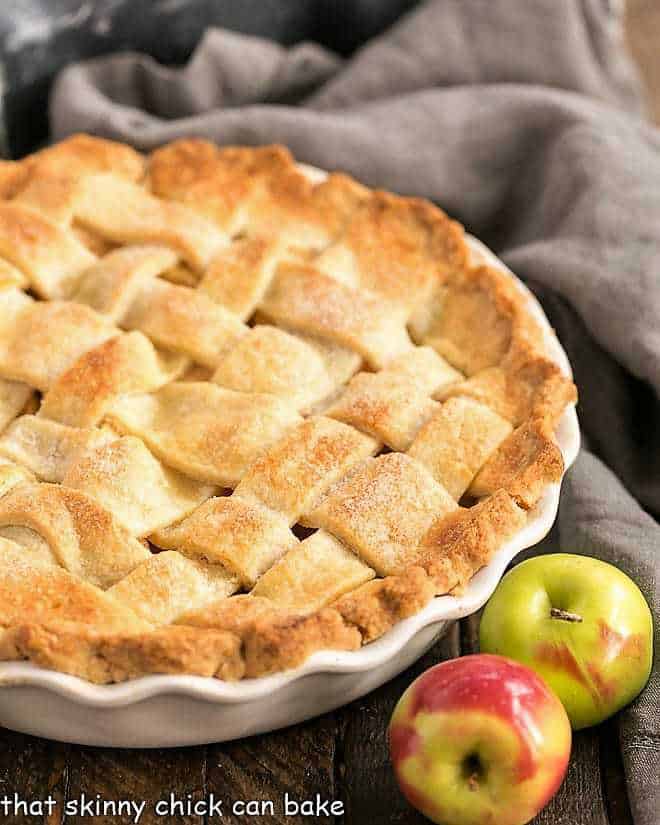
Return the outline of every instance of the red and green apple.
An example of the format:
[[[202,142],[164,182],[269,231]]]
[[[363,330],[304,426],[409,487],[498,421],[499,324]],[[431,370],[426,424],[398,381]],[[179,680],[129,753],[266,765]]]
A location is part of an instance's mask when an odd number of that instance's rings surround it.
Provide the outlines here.
[[[575,729],[597,724],[630,702],[642,690],[650,675],[653,653],[653,629],[650,609],[637,585],[616,567],[594,558],[569,554],[553,554],[529,559],[511,570],[502,580],[486,607],[480,625],[480,648],[482,652],[508,656],[535,669],[559,696]]]
[[[396,706],[389,727],[391,759],[400,788],[411,804],[438,825],[522,825],[532,819],[557,791],[566,772],[571,747],[571,728],[562,704],[537,674],[517,662],[498,656],[481,654],[469,656],[442,663],[426,671],[407,689]]]

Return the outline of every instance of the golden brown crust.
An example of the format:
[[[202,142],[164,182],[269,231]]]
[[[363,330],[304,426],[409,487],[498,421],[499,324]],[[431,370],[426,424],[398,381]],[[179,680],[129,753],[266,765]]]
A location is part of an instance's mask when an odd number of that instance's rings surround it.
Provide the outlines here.
[[[426,466],[437,482],[443,485],[458,502],[462,497],[478,470],[511,431],[511,425],[486,406],[465,398],[457,397],[444,402],[438,411],[423,427],[413,442],[407,454]]]
[[[467,251],[462,227],[430,203],[418,198],[406,198],[382,191],[374,191],[370,197],[363,199],[338,241],[323,252],[317,263],[320,268],[347,282],[353,282],[377,294],[384,300],[406,308],[408,315],[432,294],[437,283],[441,283],[452,273],[465,267],[467,260]]]
[[[43,398],[41,406],[41,415],[67,425],[81,427],[98,425],[114,400],[120,395],[156,389],[179,376],[186,364],[184,357],[159,352],[141,332],[134,332],[111,338],[95,348],[84,353],[69,369],[62,373]]]
[[[470,493],[476,497],[481,497],[490,495],[500,488],[506,490],[525,510],[533,507],[538,501],[548,484],[555,483],[561,479],[564,469],[562,453],[556,443],[553,431],[544,419],[531,419],[514,431],[508,438],[504,440],[482,468],[471,484]]]
[[[62,485],[42,483],[21,483],[13,487],[0,501],[0,530],[21,528],[26,529],[48,547],[54,563],[53,575],[62,568],[70,574],[71,582],[58,582],[55,587],[62,586],[78,595],[73,583],[89,586],[93,585],[105,589],[127,575],[150,555],[142,543],[107,510],[86,494]],[[16,602],[19,594],[11,575],[19,568],[13,560],[0,566],[2,586],[8,588],[10,604]],[[30,588],[25,591],[26,607],[29,614]],[[24,542],[33,547],[35,542]]]
[[[530,311],[530,300],[505,273],[490,266],[480,266],[453,275],[448,279],[442,311],[434,326],[428,330],[423,340],[437,349],[455,366],[466,371],[467,378],[441,387],[435,394],[436,399],[446,402],[451,399],[470,398],[490,408],[517,429],[489,456],[467,491],[476,498],[488,495],[503,487],[527,510],[535,505],[547,484],[559,481],[563,472],[563,459],[554,437],[554,429],[567,406],[577,401],[576,386],[545,353],[547,335]],[[467,333],[476,327],[487,330],[485,335],[471,336]]]
[[[139,181],[144,174],[145,162],[143,156],[125,144],[80,133],[73,135],[66,140],[31,155],[23,161],[31,171],[33,177],[47,173],[63,178],[80,177],[86,174],[108,171],[134,181]]]
[[[269,616],[274,617],[281,613],[280,609],[275,607],[271,601],[267,599],[245,594],[215,602],[207,607],[189,611],[179,617],[176,623],[189,626],[210,629],[221,629],[242,636],[248,626],[258,618]]]
[[[471,508],[462,508],[439,519],[429,529],[418,545],[418,563],[427,573],[438,595],[463,587],[481,567],[485,566],[502,543],[525,524],[525,514],[504,490],[498,490],[493,495]]]
[[[283,670],[292,669],[303,663],[312,653],[322,649],[343,650],[357,650],[361,644],[361,637],[357,630],[345,624],[337,610],[323,608],[317,612],[307,615],[287,615],[273,619],[256,619],[246,632],[244,639],[246,677],[256,677]]]
[[[0,198],[5,199],[9,199],[15,196],[24,183],[28,175],[28,168],[25,161],[21,162],[0,160]]]
[[[255,148],[229,146],[221,148],[201,139],[182,139],[155,151],[150,158],[149,181],[152,192],[160,197],[181,202],[210,218],[221,228],[233,235],[241,233],[251,236],[285,234],[292,245],[315,249],[324,247],[340,232],[349,216],[367,196],[368,190],[347,176],[335,174],[316,187],[297,166],[289,151],[281,146],[266,146]]]
[[[243,476],[236,490],[236,495],[251,501],[259,502],[282,514],[293,524],[301,520],[314,506],[331,485],[347,474],[351,468],[376,452],[378,445],[374,440],[362,435],[355,430],[343,424],[322,416],[313,416],[292,427],[269,449],[262,452]]]
[[[325,529],[350,547],[381,576],[401,573],[414,561],[416,544],[438,514],[450,512],[457,506],[448,491],[433,478],[423,465],[404,454],[388,453],[365,461],[346,477],[330,488],[327,495],[315,509],[305,516],[305,524]]]
[[[527,297],[503,270],[473,263],[462,227],[429,202],[371,190],[339,172],[314,183],[283,146],[221,147],[199,139],[181,139],[146,158],[123,144],[79,135],[18,162],[0,162],[0,557],[0,658],[26,659],[104,684],[148,673],[192,673],[234,680],[296,667],[318,649],[352,650],[376,638],[440,594],[459,591],[517,529],[548,486],[562,477],[563,460],[553,434],[562,413],[577,398],[574,384],[546,354],[547,333],[536,320]],[[299,526],[322,528],[305,538]],[[384,444],[397,452],[373,457]],[[229,498],[217,486],[235,490]]]
[[[455,383],[441,389],[437,395],[442,400],[454,397],[466,396],[492,407],[496,412],[516,426],[529,419],[540,418],[554,425],[568,404],[575,403],[577,396],[575,385],[566,377],[555,363],[531,350],[521,349],[503,359],[502,364],[482,370],[467,380]]]
[[[241,639],[245,665],[245,677],[255,677],[296,667],[301,664],[313,653],[324,649],[343,650],[354,650],[359,648],[362,642],[357,629],[344,621],[338,611],[327,606],[309,614],[275,606],[270,600],[250,595],[241,595],[183,615],[179,619],[177,624],[191,631],[218,630]]]
[[[159,547],[176,550],[191,558],[222,565],[237,575],[246,588],[252,588],[280,557],[299,543],[289,528],[285,518],[258,503],[247,501],[235,495],[209,498],[189,516],[177,524],[167,526],[150,535],[150,541]]]
[[[240,214],[242,206],[258,186],[283,171],[294,168],[291,156],[283,147],[264,147],[252,150],[241,147],[230,147],[220,148],[206,140],[188,138],[173,142],[153,152],[149,164],[149,185],[153,193],[159,197],[183,202],[211,218],[223,228],[238,231],[244,226],[245,216]]]
[[[49,548],[26,547],[4,538],[0,538],[0,555],[2,562],[2,571],[0,577],[0,628],[8,629],[28,622],[46,624],[65,622],[72,627],[83,628],[87,626],[102,628],[107,632],[139,632],[149,627],[133,611],[93,585],[70,573],[58,565],[49,553]]]
[[[308,612],[327,606],[342,595],[353,590],[375,577],[375,571],[361,560],[356,554],[331,535],[322,530],[317,530],[275,563],[259,580],[251,592],[254,596],[265,597],[277,606],[295,611]]]
[[[117,177],[133,182],[139,182],[143,178],[145,162],[141,155],[126,145],[83,134],[79,134],[29,156],[22,161],[0,170],[0,190],[3,198],[40,213],[50,222],[72,230],[71,234],[93,252],[102,252],[107,248],[96,236],[73,225],[76,206],[80,193],[80,184],[85,177],[98,173],[110,172]]]
[[[418,566],[411,566],[404,574],[371,581],[339,599],[333,606],[347,624],[358,629],[364,644],[380,637],[400,620],[410,617],[425,607],[435,594],[434,586],[423,568]]]
[[[101,684],[119,682],[149,674],[188,674],[219,678],[230,681],[242,678],[245,672],[240,639],[228,632],[176,626],[170,626],[139,634],[111,634],[93,629],[52,625],[25,624],[11,629],[0,636],[0,659],[17,660],[28,660],[39,666],[64,672]]]

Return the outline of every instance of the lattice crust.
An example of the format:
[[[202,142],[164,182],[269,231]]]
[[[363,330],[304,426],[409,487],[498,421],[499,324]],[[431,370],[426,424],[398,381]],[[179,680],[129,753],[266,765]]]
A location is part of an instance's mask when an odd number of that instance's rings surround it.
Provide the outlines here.
[[[283,262],[279,265],[269,288],[260,306],[260,312],[271,321],[300,332],[321,337],[357,352],[374,368],[381,368],[390,360],[412,349],[412,344],[405,328],[405,316],[402,309],[385,304],[375,294],[347,286],[313,267],[300,264]]]
[[[457,508],[447,518],[440,517],[434,521],[418,544],[416,561],[426,572],[433,584],[435,592],[460,591],[469,580],[473,571],[482,568],[507,538],[525,524],[525,514],[506,491],[501,489],[471,508]]]
[[[63,298],[83,270],[94,262],[95,257],[74,235],[31,208],[12,203],[1,203],[0,208],[0,253],[11,263],[25,273],[30,285],[39,296],[46,298]]]
[[[375,576],[375,572],[341,544],[337,539],[322,530],[318,530],[289,552],[260,578],[252,592],[257,597],[262,597],[281,607],[303,611],[311,611],[330,604],[345,593],[353,590]]]
[[[328,415],[353,426],[375,437],[394,450],[405,451],[410,447],[417,433],[424,423],[436,413],[440,406],[429,397],[432,393],[450,385],[463,377],[429,347],[418,347],[389,362],[386,368],[377,373],[360,372],[349,383],[339,398],[327,411]]]
[[[275,512],[259,504],[246,501],[234,495],[227,497],[214,497],[208,500],[183,521],[155,532],[149,539],[159,547],[177,550],[194,559],[205,560],[210,563],[223,565],[239,577],[243,586],[250,588],[254,586],[262,575],[283,555],[297,546],[300,542],[290,530],[286,519]]]
[[[7,493],[14,487],[23,482],[33,482],[37,480],[32,473],[24,467],[13,463],[0,457],[0,498]]]
[[[359,368],[360,360],[358,355],[342,347],[313,338],[293,335],[277,327],[264,324],[252,328],[221,360],[211,379],[215,383],[233,390],[249,393],[267,393],[282,398],[303,412],[309,412],[322,401],[334,395]]]
[[[401,572],[409,565],[421,537],[437,515],[450,513],[457,506],[446,489],[436,482],[424,467],[404,454],[390,453],[364,462],[359,468],[333,486],[319,505],[304,519],[308,525],[324,528],[338,537],[357,552],[360,557],[381,575],[389,575]]]
[[[26,467],[39,479],[47,482],[62,483],[69,466],[88,451],[113,439],[113,434],[106,429],[94,428],[74,428],[43,418],[32,415],[24,415],[12,422],[0,439],[0,457]]]
[[[435,285],[455,269],[463,269],[466,263],[466,251],[461,228],[427,202],[418,199],[397,197],[386,192],[374,192],[371,198],[365,200],[338,241],[322,252],[316,264],[324,272],[350,286],[361,287],[377,294],[385,301],[399,307],[405,307],[410,314],[433,293]]]
[[[82,224],[113,243],[130,244],[157,243],[173,248],[193,270],[202,271],[206,268],[219,249],[226,245],[228,238],[214,224],[179,204],[164,201],[149,194],[141,187],[126,181],[111,173],[87,176],[83,179],[75,209],[75,216]]]
[[[166,551],[152,556],[135,568],[108,591],[118,602],[126,605],[147,622],[158,625],[171,623],[192,605],[200,607],[229,596],[239,588],[239,579],[219,565],[206,564],[189,558],[175,551]]]
[[[85,494],[59,485],[24,483],[17,485],[0,500],[0,532],[3,536],[17,540],[23,545],[26,559],[38,558],[44,564],[61,566],[72,575],[83,579],[104,589],[120,580],[138,565],[150,557],[149,551],[109,512]]]
[[[72,302],[37,302],[24,293],[13,289],[0,292],[0,378],[22,382],[42,391],[47,390],[56,378],[81,355],[116,334],[117,330],[103,318],[89,308]]]
[[[282,436],[287,429],[301,419],[294,408],[272,395],[234,392],[207,382],[174,382],[150,394],[136,394],[122,397],[109,409],[108,420],[120,431],[139,436],[162,461],[195,479],[228,487],[236,485],[252,463],[265,448]]]
[[[79,624],[102,627],[107,632],[147,630],[149,626],[127,607],[90,583],[60,567],[36,561],[18,543],[2,538],[0,542],[0,557],[2,561],[3,573],[0,590],[3,605],[2,628],[8,628],[26,623],[49,625],[63,623],[72,627]]]
[[[422,339],[447,359],[453,366],[470,376],[482,370],[499,364],[507,353],[519,325],[533,324],[530,318],[521,318],[518,310],[519,296],[513,291],[517,288],[506,280],[495,276],[494,270],[484,267],[463,270],[450,274],[443,286],[442,310],[433,317]],[[478,328],[480,335],[474,335]]]
[[[576,388],[545,355],[544,332],[532,318],[526,296],[499,270],[473,265],[461,227],[428,202],[370,190],[338,172],[317,183],[301,171],[283,147],[224,147],[196,139],[177,141],[145,157],[124,145],[81,135],[19,161],[0,164],[0,659],[25,659],[105,684],[148,673],[192,673],[234,680],[294,667],[319,648],[355,650],[422,608],[436,595],[460,590],[524,522],[550,482],[558,481],[564,468],[553,430]]]
[[[469,492],[476,497],[488,496],[501,489],[505,490],[523,507],[529,509],[537,502],[548,482],[559,482],[563,471],[563,462],[561,452],[554,441],[552,429],[544,419],[530,419],[510,434],[491,455],[471,483]]]
[[[436,393],[438,398],[445,399],[452,396],[469,397],[489,406],[516,426],[533,419],[540,419],[555,425],[567,405],[576,401],[577,397],[574,384],[568,382],[558,366],[525,345],[517,343],[504,358],[501,365],[484,369],[468,379],[441,389]]]
[[[88,305],[115,324],[121,324],[137,299],[151,280],[171,269],[177,263],[178,258],[174,251],[163,246],[128,246],[112,251],[85,270],[77,280],[72,296],[74,301]]]
[[[99,426],[112,404],[121,396],[156,390],[181,376],[188,365],[187,359],[183,356],[157,350],[145,336],[138,332],[113,337],[101,345],[83,354],[71,367],[60,374],[43,397],[39,412],[39,416],[74,427]]]
[[[135,535],[144,536],[188,515],[215,491],[214,486],[201,483],[160,463],[139,438],[122,436],[89,449],[68,464],[62,483],[69,488],[80,490],[98,501]]]
[[[433,476],[456,500],[460,499],[484,463],[511,431],[511,425],[486,406],[465,398],[457,397],[446,401],[424,426],[411,445],[408,454],[428,468]]]
[[[292,428],[268,450],[261,455],[251,466],[236,489],[235,496],[259,502],[282,514],[290,524],[303,520],[329,486],[378,449],[377,442],[340,423],[320,416],[309,418]]]
[[[0,379],[0,432],[2,432],[26,407],[33,395],[33,391],[29,385],[19,382],[11,381]]]
[[[0,289],[4,290],[9,288],[16,287],[20,289],[27,289],[29,285],[29,281],[26,275],[19,269],[14,266],[4,259],[0,259]]]
[[[243,321],[247,321],[258,308],[272,280],[279,262],[286,250],[286,244],[278,237],[259,237],[240,238],[217,254],[199,282],[198,290],[219,304],[225,307]]]
[[[152,192],[162,197],[178,201],[207,216],[231,235],[242,233],[273,235],[283,235],[289,244],[320,249],[326,247],[339,233],[360,202],[368,198],[368,190],[345,175],[335,174],[318,186],[313,186],[307,177],[297,171],[290,153],[283,147],[264,147],[256,149],[237,147],[221,149],[203,140],[185,140],[176,142],[153,153],[149,173]]]
[[[165,247],[129,246],[110,253],[84,272],[72,297],[77,302],[87,304],[114,323],[124,328],[142,331],[157,345],[189,357],[198,363],[212,367],[217,363],[221,352],[246,331],[244,325],[228,311],[197,290],[167,282],[157,276],[163,274],[177,262],[177,256]]]

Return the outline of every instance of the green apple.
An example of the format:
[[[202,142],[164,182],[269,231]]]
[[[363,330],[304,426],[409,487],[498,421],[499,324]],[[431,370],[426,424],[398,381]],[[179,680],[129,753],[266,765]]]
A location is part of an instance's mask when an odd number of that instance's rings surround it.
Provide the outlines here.
[[[511,570],[502,580],[486,607],[480,625],[480,651],[508,656],[531,667],[553,688],[563,703],[574,730],[600,723],[633,700],[642,690],[650,676],[653,654],[653,627],[650,609],[637,585],[616,567],[594,558],[569,554],[553,554],[529,559]]]

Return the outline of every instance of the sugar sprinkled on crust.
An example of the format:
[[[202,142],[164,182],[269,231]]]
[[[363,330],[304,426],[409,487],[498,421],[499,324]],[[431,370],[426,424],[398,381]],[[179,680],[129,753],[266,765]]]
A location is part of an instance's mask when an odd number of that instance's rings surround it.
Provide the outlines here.
[[[524,521],[549,484],[560,480],[564,464],[554,433],[560,415],[577,398],[574,385],[545,353],[544,333],[512,279],[496,268],[472,263],[461,226],[427,201],[371,190],[339,172],[311,182],[284,147],[219,147],[200,139],[181,139],[145,157],[120,143],[79,135],[20,161],[0,165],[0,659],[24,659],[104,684],[151,673],[191,673],[231,680],[294,668],[318,649],[356,650],[446,592],[459,592]]]

